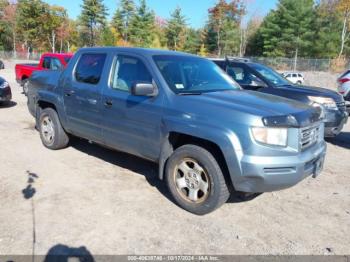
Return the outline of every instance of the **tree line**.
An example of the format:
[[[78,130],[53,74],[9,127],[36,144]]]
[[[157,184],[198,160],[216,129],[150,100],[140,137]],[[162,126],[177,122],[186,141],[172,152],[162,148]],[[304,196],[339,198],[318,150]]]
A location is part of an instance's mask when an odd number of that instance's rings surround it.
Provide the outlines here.
[[[50,5],[41,0],[0,0],[0,50],[11,51],[42,52],[46,51],[59,52],[73,52],[83,46],[130,46],[160,48],[187,52],[207,56],[222,56],[227,55],[252,56],[291,57],[296,56],[318,58],[334,58],[350,55],[349,35],[350,15],[350,0],[283,0],[279,0],[276,8],[263,17],[255,16],[247,19],[247,4],[245,0],[217,0],[214,6],[208,9],[208,17],[206,23],[200,28],[193,28],[188,24],[188,20],[179,6],[171,12],[169,19],[160,18],[147,4],[146,0],[119,0],[109,20],[109,11],[102,0],[83,0],[81,6],[81,13],[77,19],[69,19],[66,8],[56,5]]]

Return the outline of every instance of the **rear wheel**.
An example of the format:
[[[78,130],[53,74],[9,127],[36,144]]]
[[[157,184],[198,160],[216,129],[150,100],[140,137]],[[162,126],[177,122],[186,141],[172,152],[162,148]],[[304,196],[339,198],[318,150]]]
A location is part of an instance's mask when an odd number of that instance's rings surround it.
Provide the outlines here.
[[[40,112],[39,123],[39,130],[41,139],[44,146],[50,149],[56,150],[64,148],[68,145],[69,141],[69,137],[64,130],[59,120],[57,113],[54,109],[50,108],[46,108]]]
[[[229,191],[222,172],[218,164],[213,155],[203,148],[195,145],[186,145],[177,149],[169,159],[166,166],[166,179],[169,190],[178,205],[190,212],[199,215],[203,215],[212,212],[226,202],[230,195]]]

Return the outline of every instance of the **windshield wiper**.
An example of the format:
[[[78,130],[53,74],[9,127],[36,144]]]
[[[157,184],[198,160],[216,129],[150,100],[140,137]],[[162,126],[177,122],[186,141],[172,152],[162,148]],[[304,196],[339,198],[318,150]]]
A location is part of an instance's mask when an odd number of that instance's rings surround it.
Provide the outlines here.
[[[177,93],[177,95],[182,95],[180,96],[187,95],[200,95],[203,93],[199,92],[180,92],[182,93]]]
[[[281,85],[276,85],[276,87],[282,87],[287,86],[291,86],[291,84],[279,84]]]

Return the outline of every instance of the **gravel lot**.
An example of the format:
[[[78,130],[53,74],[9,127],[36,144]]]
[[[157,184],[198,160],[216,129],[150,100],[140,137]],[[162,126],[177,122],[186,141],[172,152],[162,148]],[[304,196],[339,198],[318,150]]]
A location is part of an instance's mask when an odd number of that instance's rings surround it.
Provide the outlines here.
[[[25,98],[21,93],[20,87],[15,83],[14,70],[14,63],[5,62],[7,69],[0,71],[0,75],[9,80],[13,90],[14,102],[12,106],[0,108],[0,180],[0,254],[35,254],[44,255],[51,251],[64,249],[85,251],[95,255],[100,254],[334,254],[341,255],[350,254],[350,123],[346,126],[344,132],[336,139],[328,143],[328,151],[324,173],[316,179],[308,178],[293,188],[278,192],[263,194],[249,201],[241,202],[234,196],[228,203],[214,213],[201,217],[190,214],[176,206],[171,200],[163,183],[157,180],[157,168],[154,164],[125,154],[104,149],[83,141],[74,141],[71,147],[60,151],[51,151],[42,146],[38,133],[34,129],[34,120],[27,111]]]

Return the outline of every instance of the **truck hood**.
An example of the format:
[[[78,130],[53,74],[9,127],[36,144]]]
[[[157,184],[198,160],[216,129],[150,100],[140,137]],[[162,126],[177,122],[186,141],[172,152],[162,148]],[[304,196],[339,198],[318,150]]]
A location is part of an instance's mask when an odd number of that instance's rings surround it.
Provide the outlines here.
[[[300,93],[304,94],[306,96],[315,96],[326,97],[334,99],[336,102],[340,102],[343,100],[342,99],[341,95],[336,92],[326,88],[315,87],[302,85],[286,85],[282,87],[277,87],[280,89],[286,89],[286,90]]]
[[[300,102],[268,94],[261,93],[253,91],[237,90],[232,91],[216,92],[205,93],[198,95],[194,95],[186,96],[184,107],[192,106],[192,108],[199,108],[196,104],[204,105],[208,114],[220,115],[220,118],[227,117],[232,119],[232,112],[238,112],[252,116],[257,116],[263,119],[265,118],[276,119],[276,121],[273,121],[276,126],[292,126],[299,127],[309,125],[320,120],[321,113],[320,109],[312,107]],[[286,124],[286,121],[292,117],[295,121],[294,124]]]

